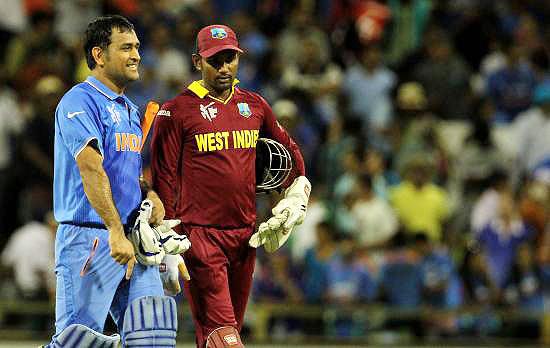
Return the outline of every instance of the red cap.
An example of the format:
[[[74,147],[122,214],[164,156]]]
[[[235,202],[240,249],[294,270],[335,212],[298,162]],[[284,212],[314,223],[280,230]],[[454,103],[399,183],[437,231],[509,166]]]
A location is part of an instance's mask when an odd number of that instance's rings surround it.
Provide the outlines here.
[[[237,37],[234,31],[226,25],[211,25],[201,29],[197,36],[197,50],[199,55],[205,58],[208,58],[221,51],[228,49],[235,50],[239,52],[243,52],[243,50],[239,48]]]

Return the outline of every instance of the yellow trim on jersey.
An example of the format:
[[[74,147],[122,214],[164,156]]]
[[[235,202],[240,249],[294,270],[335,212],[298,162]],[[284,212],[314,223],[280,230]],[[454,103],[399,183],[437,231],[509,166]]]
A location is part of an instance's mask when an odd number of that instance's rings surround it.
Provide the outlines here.
[[[210,95],[208,89],[203,86],[203,80],[197,80],[192,82],[188,87],[189,91],[190,90],[200,98],[202,99],[208,96],[213,99],[222,103],[225,104],[231,99],[234,93],[234,87],[239,81],[238,79],[234,79],[232,86],[232,89],[230,95],[226,98],[228,99],[224,100],[214,97]]]

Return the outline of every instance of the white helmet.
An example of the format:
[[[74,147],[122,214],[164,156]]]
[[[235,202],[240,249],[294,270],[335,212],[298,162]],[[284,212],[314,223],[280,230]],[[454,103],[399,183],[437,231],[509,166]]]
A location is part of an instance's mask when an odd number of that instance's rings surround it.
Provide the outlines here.
[[[256,147],[256,193],[267,192],[279,188],[286,180],[292,170],[292,159],[288,150],[280,143],[274,140],[267,138],[259,138]]]

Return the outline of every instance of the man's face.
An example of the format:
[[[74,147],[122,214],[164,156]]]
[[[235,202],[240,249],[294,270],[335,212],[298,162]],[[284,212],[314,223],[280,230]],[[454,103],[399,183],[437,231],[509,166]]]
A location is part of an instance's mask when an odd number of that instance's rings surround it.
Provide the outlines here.
[[[138,67],[140,60],[140,56],[138,51],[140,43],[134,31],[128,31],[122,32],[114,27],[111,36],[111,42],[105,51],[104,60],[104,66],[105,72],[108,77],[119,85],[124,86],[129,82],[139,79]]]
[[[197,68],[202,71],[202,77],[205,84],[218,92],[221,92],[231,88],[237,73],[239,60],[239,56],[237,52],[233,50],[223,50],[208,58],[201,57],[196,63]]]

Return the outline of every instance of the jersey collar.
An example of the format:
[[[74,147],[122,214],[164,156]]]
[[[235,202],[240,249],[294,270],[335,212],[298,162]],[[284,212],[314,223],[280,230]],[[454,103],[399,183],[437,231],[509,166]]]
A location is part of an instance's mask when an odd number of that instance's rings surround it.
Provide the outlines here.
[[[114,100],[119,97],[123,96],[123,94],[117,94],[96,78],[93,76],[88,76],[85,82],[89,84],[102,94],[104,95],[111,100]]]
[[[208,89],[203,86],[202,84],[203,80],[196,80],[191,83],[188,87],[189,91],[190,90],[201,99],[205,98],[209,93]],[[224,101],[218,98],[217,98],[210,96],[211,98],[221,102],[225,104],[226,103],[230,100],[233,94],[235,85],[239,83],[239,79],[234,79],[232,86],[232,90],[230,94],[226,100]]]
[[[99,80],[93,76],[88,76],[85,82],[92,86],[98,91],[109,99],[114,100],[118,98],[122,98],[133,110],[138,110],[138,107],[132,102],[129,99],[126,95],[122,94],[118,94],[113,91]]]

